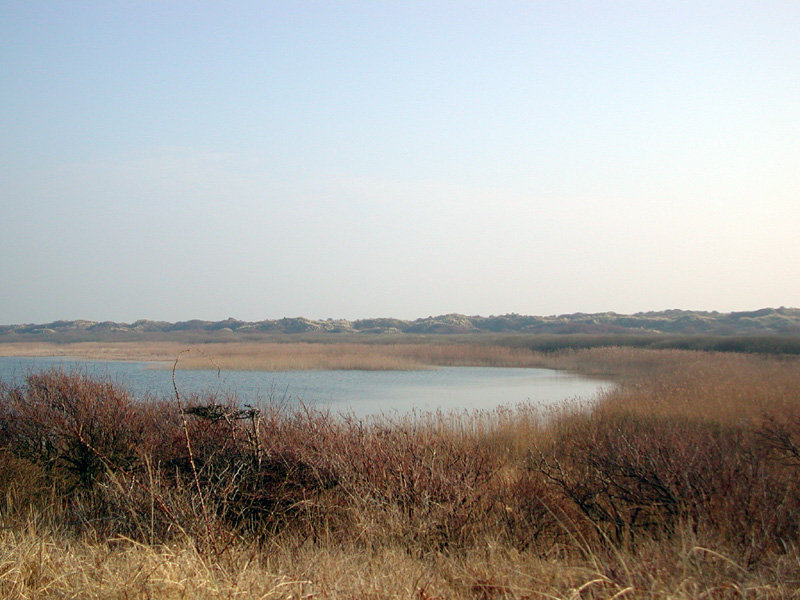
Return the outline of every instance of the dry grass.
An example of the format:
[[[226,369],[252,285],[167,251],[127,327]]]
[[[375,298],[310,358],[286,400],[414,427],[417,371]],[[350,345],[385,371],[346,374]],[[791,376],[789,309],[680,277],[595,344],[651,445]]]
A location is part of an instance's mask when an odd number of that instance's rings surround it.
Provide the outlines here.
[[[472,414],[434,414],[398,420],[341,420],[316,412],[265,406],[255,414],[206,396],[184,399],[195,407],[185,428],[173,402],[154,400],[138,404],[113,385],[74,374],[48,373],[30,376],[24,386],[0,389],[0,598],[410,598],[418,600],[570,598],[796,598],[800,593],[800,365],[796,359],[678,351],[623,350],[610,348],[547,355],[550,366],[614,376],[621,382],[594,406],[543,411],[531,405]]]
[[[646,598],[650,599],[745,598],[759,599],[796,598],[797,555],[779,558],[766,573],[752,573],[719,553],[701,547],[679,546],[665,553],[663,548],[646,548],[632,565],[621,561],[611,569],[596,556],[587,560],[564,558],[554,548],[552,557],[510,552],[488,546],[456,556],[440,554],[414,558],[401,548],[380,547],[370,551],[344,546],[294,547],[289,544],[259,550],[241,543],[219,556],[208,556],[189,541],[166,545],[143,545],[120,538],[99,542],[73,540],[31,527],[22,533],[0,532],[0,595],[7,600],[27,600],[32,598],[133,599],[294,599],[412,598],[417,600],[580,599]]]
[[[526,349],[474,344],[415,344],[303,343],[259,344],[241,344],[240,343],[199,347],[223,368],[261,370],[355,369],[378,370],[401,370],[422,369],[434,366],[480,366],[513,367],[532,366],[536,364],[536,353]],[[209,360],[197,355],[188,357],[182,368],[208,368]]]
[[[0,356],[59,357],[68,357],[83,358],[93,360],[173,361],[179,352],[187,347],[177,342],[115,342],[111,343],[93,342],[81,342],[60,344],[41,342],[0,343]]]
[[[192,345],[195,352],[182,357],[177,367],[181,369],[206,369],[219,367],[223,369],[276,371],[325,369],[404,370],[422,369],[439,366],[533,367],[542,363],[542,354],[527,349],[474,343],[444,344],[399,343],[395,344],[336,343],[250,343],[230,342]],[[70,344],[34,344],[28,343],[0,344],[0,356],[65,356],[99,360],[161,361],[171,367],[176,357],[188,347],[177,342],[126,342],[112,343],[83,342]]]

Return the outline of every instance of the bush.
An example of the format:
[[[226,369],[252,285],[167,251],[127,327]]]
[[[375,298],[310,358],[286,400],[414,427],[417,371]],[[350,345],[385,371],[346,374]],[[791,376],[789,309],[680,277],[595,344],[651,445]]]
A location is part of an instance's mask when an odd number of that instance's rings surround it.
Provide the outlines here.
[[[695,534],[707,540],[736,547],[749,560],[756,560],[766,549],[779,550],[783,540],[798,538],[797,512],[800,508],[800,492],[796,479],[783,465],[772,459],[755,428],[747,424],[725,425],[677,417],[648,417],[621,412],[598,412],[562,424],[549,449],[532,458],[532,465],[548,478],[596,527],[599,534],[619,546],[632,547],[643,534],[652,539],[671,537],[680,527],[689,526]]]
[[[138,449],[145,435],[146,425],[129,394],[110,382],[91,378],[84,374],[50,371],[28,376],[21,388],[4,387],[2,391],[2,411],[0,415],[0,444],[15,456],[41,466],[69,492],[77,487],[88,488],[94,485],[105,469],[132,470],[139,459]]]

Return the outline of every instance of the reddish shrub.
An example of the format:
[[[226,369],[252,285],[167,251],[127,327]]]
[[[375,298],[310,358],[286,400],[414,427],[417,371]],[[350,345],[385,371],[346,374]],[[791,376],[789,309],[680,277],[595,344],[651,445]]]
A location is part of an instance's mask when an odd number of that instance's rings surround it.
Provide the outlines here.
[[[657,538],[672,535],[678,525],[688,524],[701,536],[736,545],[746,557],[755,559],[768,545],[780,545],[782,539],[797,539],[798,527],[795,516],[800,506],[800,498],[796,478],[787,476],[786,469],[768,456],[768,451],[752,427],[745,425],[723,425],[677,417],[646,417],[624,413],[598,412],[575,422],[556,437],[551,448],[532,459],[535,466],[596,526],[603,536],[620,545],[632,544],[641,535]]]
[[[131,470],[137,461],[139,445],[144,436],[145,424],[141,418],[135,403],[126,392],[109,381],[94,379],[84,374],[49,371],[29,375],[21,387],[5,388],[0,406],[0,427],[1,443],[15,455],[45,467],[53,474],[65,481],[69,487],[90,487],[106,468],[124,470]]]

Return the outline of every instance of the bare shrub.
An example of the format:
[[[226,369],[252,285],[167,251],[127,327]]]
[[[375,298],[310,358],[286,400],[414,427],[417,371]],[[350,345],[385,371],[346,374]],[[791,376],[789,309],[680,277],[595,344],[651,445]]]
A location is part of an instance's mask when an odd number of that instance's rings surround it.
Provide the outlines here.
[[[547,477],[597,528],[600,535],[620,546],[631,547],[644,535],[650,539],[669,538],[681,527],[688,526],[704,539],[733,546],[749,560],[756,560],[767,548],[780,549],[781,540],[796,539],[798,532],[795,514],[800,508],[797,481],[771,459],[752,426],[707,423],[678,417],[646,417],[624,413],[600,412],[561,425],[562,429],[550,448],[532,457],[532,465]]]
[[[1,424],[2,442],[14,455],[43,466],[56,478],[66,485],[68,491],[77,487],[90,488],[106,468],[129,470],[135,467],[138,457],[138,446],[144,436],[145,424],[139,417],[134,403],[128,393],[110,382],[91,378],[84,374],[50,371],[27,376],[24,387],[3,389]]]

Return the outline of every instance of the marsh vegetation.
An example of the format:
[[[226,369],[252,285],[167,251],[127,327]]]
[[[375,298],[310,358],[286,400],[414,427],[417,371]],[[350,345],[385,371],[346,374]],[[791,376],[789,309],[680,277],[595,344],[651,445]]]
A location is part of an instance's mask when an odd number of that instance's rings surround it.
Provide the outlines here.
[[[800,589],[800,361],[792,357],[610,347],[533,354],[542,366],[615,377],[619,384],[592,404],[546,410],[527,405],[493,411],[432,414],[401,419],[341,420],[322,412],[273,405],[251,410],[210,394],[136,401],[111,382],[55,371],[31,374],[24,383],[0,390],[0,595],[7,598],[60,597],[105,598],[416,598],[420,600],[519,598],[790,598]]]
[[[529,367],[540,366],[542,359],[537,352],[529,348],[473,341],[454,343],[443,341],[432,343],[399,341],[391,343],[345,341],[217,342],[186,345],[180,342],[147,341],[143,342],[85,342],[64,344],[36,343],[0,344],[0,356],[67,356],[105,360],[129,360],[163,362],[165,368],[171,368],[179,355],[178,369],[207,369],[276,371],[295,370],[333,370],[348,369],[371,370],[410,370],[446,366]]]

